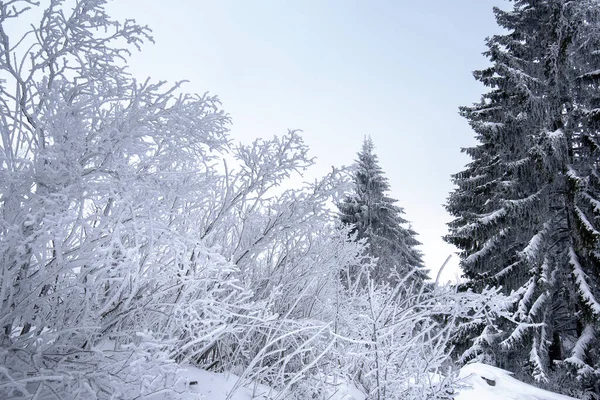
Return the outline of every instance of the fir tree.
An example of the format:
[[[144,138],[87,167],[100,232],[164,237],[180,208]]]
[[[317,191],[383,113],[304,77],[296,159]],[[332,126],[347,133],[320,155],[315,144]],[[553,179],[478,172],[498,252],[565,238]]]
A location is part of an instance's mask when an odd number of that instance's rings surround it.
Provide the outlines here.
[[[497,23],[509,33],[488,38],[486,55],[492,63],[490,68],[473,73],[476,78],[490,89],[476,105],[461,108],[461,112],[477,134],[478,145],[463,150],[474,160],[463,171],[453,176],[458,187],[449,197],[447,208],[454,217],[447,240],[461,249],[461,263],[469,287],[479,290],[488,285],[501,286],[507,294],[512,294],[514,316],[493,326],[480,326],[482,337],[472,342],[481,349],[500,340],[505,352],[494,357],[493,361],[516,372],[524,365],[538,382],[548,382],[550,373],[558,365],[562,365],[597,393],[600,373],[599,341],[600,297],[600,255],[598,244],[600,225],[599,125],[598,112],[599,53],[597,1],[524,0],[515,2],[512,11],[495,10]]]
[[[374,152],[374,146],[371,138],[365,138],[360,152],[356,161],[356,170],[354,174],[355,192],[350,194],[338,205],[341,221],[345,224],[354,224],[352,233],[356,233],[359,240],[365,238],[369,246],[369,254],[378,259],[377,266],[372,273],[372,278],[379,283],[395,283],[408,274],[412,273],[411,282],[423,282],[427,277],[427,272],[424,268],[421,252],[415,247],[421,244],[416,238],[417,233],[409,227],[405,227],[407,221],[402,217],[404,210],[396,205],[397,200],[389,197],[385,194],[390,188],[388,181],[379,165],[377,156]]]

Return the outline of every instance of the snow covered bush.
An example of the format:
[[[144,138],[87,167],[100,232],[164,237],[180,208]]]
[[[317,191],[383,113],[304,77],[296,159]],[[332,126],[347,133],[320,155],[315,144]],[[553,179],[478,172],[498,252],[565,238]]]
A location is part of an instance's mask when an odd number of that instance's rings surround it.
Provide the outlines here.
[[[168,375],[177,369],[172,360],[183,357],[221,336],[241,331],[238,315],[250,320],[261,314],[260,306],[250,302],[251,292],[238,283],[233,263],[203,239],[196,218],[203,213],[222,178],[214,167],[215,157],[228,149],[227,118],[215,97],[180,95],[177,86],[170,88],[148,81],[139,83],[126,73],[122,64],[130,48],[149,38],[148,30],[130,21],[114,22],[104,12],[103,1],[89,0],[68,4],[55,0],[45,9],[31,1],[11,1],[0,4],[1,99],[0,190],[0,253],[2,268],[0,279],[0,392],[3,398],[29,398],[134,397],[169,389]],[[39,17],[28,32],[20,32],[15,20]]]
[[[173,361],[192,362],[207,368],[241,370],[245,378],[265,380],[276,386],[289,386],[318,356],[309,343],[328,327],[316,318],[323,306],[318,302],[337,275],[345,240],[335,233],[327,203],[343,189],[344,178],[337,172],[295,191],[275,191],[290,175],[312,164],[297,132],[247,145],[232,146],[227,134],[228,120],[215,97],[181,95],[179,88],[147,81],[140,83],[127,74],[123,66],[130,48],[150,39],[148,30],[130,21],[116,22],[104,13],[103,1],[87,0],[71,4],[55,0],[46,8],[25,0],[1,3],[1,84],[0,223],[0,254],[3,266],[0,278],[0,361],[0,389],[2,397],[25,398],[135,397],[170,389],[176,366]],[[16,21],[37,19],[28,32],[20,32]]]
[[[488,291],[484,294],[458,293],[455,288],[413,283],[418,289],[409,284],[411,277],[405,275],[397,286],[379,285],[368,276],[370,269],[364,268],[365,277],[357,277],[354,283],[346,284],[348,289],[342,291],[343,299],[338,303],[334,317],[336,329],[335,335],[338,340],[334,349],[337,364],[344,367],[339,372],[364,388],[370,399],[451,399],[456,387],[456,377],[451,360],[452,342],[460,323],[466,323],[482,319],[497,306],[501,308],[505,298],[496,291]]]

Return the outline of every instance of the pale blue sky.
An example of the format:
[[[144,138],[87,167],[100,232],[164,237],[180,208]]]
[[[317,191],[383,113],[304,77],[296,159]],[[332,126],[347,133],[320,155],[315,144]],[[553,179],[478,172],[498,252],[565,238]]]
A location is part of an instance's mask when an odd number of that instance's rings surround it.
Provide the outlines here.
[[[354,1],[262,1],[258,0],[212,1],[117,0],[108,7],[116,17],[132,17],[153,29],[156,45],[149,44],[131,58],[130,67],[135,76],[172,81],[189,80],[185,91],[217,94],[233,120],[232,137],[244,141],[285,133],[288,129],[300,129],[318,164],[309,176],[317,176],[335,167],[352,163],[365,135],[372,136],[382,166],[391,183],[391,195],[399,200],[419,237],[428,267],[435,271],[455,249],[442,241],[449,218],[442,206],[451,188],[450,175],[461,170],[470,159],[460,153],[460,148],[474,143],[473,133],[458,113],[458,107],[478,100],[484,88],[472,78],[471,71],[489,65],[483,55],[485,37],[498,32],[491,9],[494,5],[506,8],[506,0]],[[443,280],[451,279],[456,274],[456,256]]]

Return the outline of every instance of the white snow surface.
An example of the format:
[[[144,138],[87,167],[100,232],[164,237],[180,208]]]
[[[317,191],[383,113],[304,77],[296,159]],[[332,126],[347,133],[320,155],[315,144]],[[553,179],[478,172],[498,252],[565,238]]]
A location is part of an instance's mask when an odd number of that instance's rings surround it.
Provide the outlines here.
[[[189,388],[189,391],[195,395],[190,399],[213,400],[265,400],[276,397],[277,393],[267,386],[259,384],[254,384],[238,387],[239,377],[233,374],[215,373],[191,366],[184,366],[178,372],[178,383],[176,389],[182,392]]]
[[[190,399],[207,400],[268,400],[281,398],[285,398],[285,396],[278,397],[276,391],[265,385],[253,383],[246,385],[239,385],[239,377],[233,374],[219,373],[215,373],[207,371],[191,366],[181,367],[178,373],[178,382],[176,390],[182,392],[189,390],[191,393]],[[330,390],[326,393],[325,398],[329,400],[366,400],[366,396],[358,389],[353,385],[341,379],[326,379],[331,386]]]
[[[574,398],[558,394],[537,388],[522,382],[512,377],[512,373],[499,368],[494,367],[480,363],[473,363],[465,366],[461,369],[459,376],[462,380],[461,383],[468,387],[461,389],[459,394],[454,400],[575,400]]]
[[[480,363],[474,363],[464,366],[461,370],[459,376],[462,387],[454,400],[578,400],[571,397],[554,393],[528,385],[512,377],[512,373],[502,369]],[[232,374],[213,373],[190,366],[181,368],[179,375],[179,390],[185,391],[186,385],[193,394],[193,399],[210,400],[267,400],[277,398],[277,392],[264,385],[258,384],[252,384],[235,388],[239,378]],[[337,381],[326,398],[330,400],[366,400],[366,395],[353,385],[346,382]],[[190,381],[197,384],[190,385]]]

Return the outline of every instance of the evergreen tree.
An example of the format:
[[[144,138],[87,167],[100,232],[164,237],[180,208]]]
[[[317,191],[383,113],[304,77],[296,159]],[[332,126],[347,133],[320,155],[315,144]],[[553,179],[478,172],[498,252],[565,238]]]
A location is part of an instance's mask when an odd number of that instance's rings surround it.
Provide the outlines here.
[[[396,205],[397,200],[390,198],[386,194],[390,187],[388,181],[379,165],[377,156],[374,152],[374,146],[371,138],[365,138],[361,150],[358,154],[354,176],[355,189],[353,193],[347,196],[338,206],[343,224],[354,224],[352,233],[356,233],[359,240],[365,238],[369,245],[369,254],[378,259],[376,268],[372,273],[373,279],[379,283],[395,283],[408,273],[412,273],[411,282],[423,282],[427,277],[427,272],[424,268],[421,252],[415,247],[421,244],[416,238],[417,233],[409,227],[405,227],[407,221],[402,217],[404,210]]]
[[[474,160],[463,171],[453,176],[458,187],[449,197],[447,208],[454,217],[446,240],[461,249],[461,264],[469,287],[479,291],[488,285],[501,286],[506,294],[512,294],[513,316],[492,326],[479,326],[481,335],[467,354],[471,355],[500,340],[504,351],[491,358],[499,365],[519,372],[524,366],[538,382],[548,382],[553,369],[559,365],[580,378],[581,387],[599,392],[600,360],[598,351],[600,326],[600,239],[599,111],[600,44],[596,31],[599,25],[597,0],[518,0],[511,11],[495,10],[497,23],[509,32],[488,38],[486,55],[492,63],[491,67],[474,73],[474,77],[490,89],[476,105],[461,108],[461,112],[477,134],[478,145],[463,150]]]

